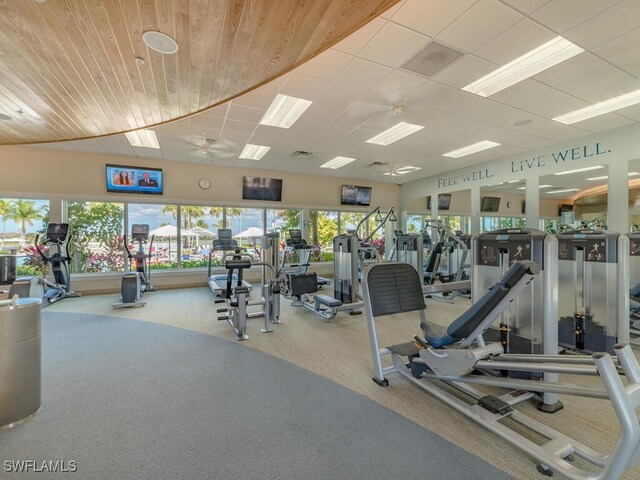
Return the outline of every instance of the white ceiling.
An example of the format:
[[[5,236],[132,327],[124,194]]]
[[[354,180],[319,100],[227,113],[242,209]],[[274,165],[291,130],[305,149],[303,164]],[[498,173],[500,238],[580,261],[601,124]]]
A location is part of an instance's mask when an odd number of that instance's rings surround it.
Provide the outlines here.
[[[194,116],[155,128],[162,150],[131,147],[123,135],[46,145],[41,147],[153,158],[219,166],[244,167],[290,172],[357,178],[400,183],[513,154],[640,121],[640,106],[631,107],[569,126],[552,121],[552,117],[640,88],[640,0],[405,0],[338,44],[288,74],[229,103]],[[560,34],[587,51],[530,79],[486,99],[460,90],[463,86]],[[433,40],[464,53],[462,57],[430,78],[402,69],[401,65]],[[290,129],[259,125],[259,121],[277,93],[308,99],[315,102]],[[236,143],[232,150],[239,154],[246,143],[272,146],[260,162],[198,152],[192,138],[204,137]],[[387,147],[369,144],[364,141],[401,120],[422,125],[426,128]],[[441,154],[483,140],[492,140],[503,145],[459,159],[444,158]],[[390,163],[395,167],[411,165],[422,169],[399,177],[386,176],[379,170],[366,167],[374,161]],[[338,155],[358,159],[339,170],[319,169],[320,165]],[[292,158],[297,149],[317,153],[313,158]],[[402,114],[394,117],[391,109],[394,104],[405,104]]]

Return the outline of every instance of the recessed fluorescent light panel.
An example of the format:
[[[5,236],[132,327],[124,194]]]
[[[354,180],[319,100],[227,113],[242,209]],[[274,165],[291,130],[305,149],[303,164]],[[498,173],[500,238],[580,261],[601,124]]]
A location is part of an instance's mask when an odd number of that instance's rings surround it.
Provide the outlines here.
[[[588,178],[585,180],[590,181],[595,181],[608,179],[608,177],[606,174],[605,176],[601,176]],[[631,177],[635,176],[640,175],[640,173],[638,172],[629,172],[627,177]]]
[[[145,129],[130,132],[126,132],[125,135],[131,146],[136,147],[142,147],[147,148],[160,149],[156,133],[153,130]]]
[[[488,149],[495,147],[501,144],[486,140],[447,153],[443,154],[443,156],[455,158],[459,158]]]
[[[353,158],[338,156],[322,165],[319,167],[322,168],[337,169],[342,167],[356,160],[357,159]]]
[[[422,169],[419,167],[409,166],[405,166],[396,169],[391,172],[387,172],[383,175],[392,176],[398,175],[402,175],[415,171]]]
[[[553,185],[544,184],[546,185],[539,185],[538,189],[549,188],[553,187]],[[522,190],[526,190],[526,188],[524,185],[523,187],[519,187],[516,189]]]
[[[553,118],[553,120],[569,125],[575,123],[620,109],[640,103],[640,90],[637,90],[621,95],[572,112]]]
[[[308,100],[278,94],[261,120],[259,124],[273,126],[283,128],[290,128],[299,118],[313,102]]]
[[[583,52],[585,50],[559,36],[521,56],[483,77],[464,87],[463,90],[485,97],[490,96],[556,65]]]
[[[564,175],[582,172],[594,170],[604,168],[603,166],[594,166],[590,167],[586,167],[567,171],[553,173],[553,175]]]
[[[578,189],[573,188],[575,189],[565,189],[552,191],[548,191],[547,193],[552,194],[566,193],[570,192],[574,192],[578,190]]]
[[[401,122],[388,129],[366,141],[366,142],[385,146],[393,143],[424,128],[423,126],[413,124],[405,122]]]
[[[265,154],[269,151],[271,147],[267,146],[256,145],[250,144],[246,144],[239,156],[239,158],[244,159],[254,160],[258,161],[262,159]]]

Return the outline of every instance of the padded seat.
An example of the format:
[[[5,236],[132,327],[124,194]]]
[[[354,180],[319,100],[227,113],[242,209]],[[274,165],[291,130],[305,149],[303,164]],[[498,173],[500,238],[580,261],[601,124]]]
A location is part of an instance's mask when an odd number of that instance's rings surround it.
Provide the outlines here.
[[[314,301],[318,302],[328,307],[332,308],[336,308],[342,306],[343,304],[341,301],[327,295],[322,294],[318,294],[313,297]]]
[[[516,262],[507,270],[501,280],[490,288],[487,292],[464,313],[447,327],[429,322],[421,322],[421,328],[424,333],[426,341],[435,348],[443,347],[462,340],[473,333],[476,329],[490,313],[507,295],[510,289],[516,285],[527,273],[533,274],[540,273],[537,265],[532,262]]]
[[[630,295],[631,299],[637,302],[640,302],[640,283],[637,283],[630,291]]]

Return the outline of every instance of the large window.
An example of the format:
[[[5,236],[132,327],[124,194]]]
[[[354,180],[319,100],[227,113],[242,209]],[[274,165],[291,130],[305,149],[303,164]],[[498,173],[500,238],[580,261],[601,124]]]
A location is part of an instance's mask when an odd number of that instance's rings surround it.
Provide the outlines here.
[[[0,253],[10,253],[13,249],[17,253],[18,275],[39,275],[43,265],[33,246],[37,234],[44,232],[48,218],[49,202],[44,200],[8,198],[0,198],[0,217],[2,232],[0,236]]]
[[[124,203],[69,201],[67,205],[67,216],[72,237],[70,244],[70,250],[72,257],[70,264],[70,272],[75,273],[120,272],[124,270],[125,260],[123,240],[124,226]]]
[[[194,206],[180,206],[181,230],[181,268],[202,268],[208,266],[208,257],[212,242],[217,236],[217,229],[222,226],[223,212],[222,207]]]
[[[526,226],[526,218],[522,217],[498,217],[483,216],[481,219],[481,232],[493,231],[494,230],[512,228],[521,228]]]
[[[333,239],[338,233],[338,225],[339,213],[335,211],[322,211],[312,210],[310,213],[310,241],[312,245],[317,245],[321,250],[311,257],[311,261],[333,261]]]
[[[177,215],[178,207],[174,205],[148,204],[138,204],[130,203],[128,206],[128,219],[129,227],[134,224],[148,224],[150,229],[150,237],[154,235],[154,242],[151,253],[151,260],[149,266],[152,269],[173,269],[177,268],[177,259],[180,254],[177,243]]]
[[[358,224],[358,223],[362,221],[366,213],[356,212],[340,212],[340,229],[341,233],[346,233],[353,232],[357,233],[360,238],[366,237],[366,225],[364,224],[360,227],[358,232],[354,232]]]
[[[269,209],[266,211],[267,229],[268,232],[273,232],[278,231],[282,240],[288,237],[288,231],[292,229],[301,229],[301,214],[300,210],[285,210]]]

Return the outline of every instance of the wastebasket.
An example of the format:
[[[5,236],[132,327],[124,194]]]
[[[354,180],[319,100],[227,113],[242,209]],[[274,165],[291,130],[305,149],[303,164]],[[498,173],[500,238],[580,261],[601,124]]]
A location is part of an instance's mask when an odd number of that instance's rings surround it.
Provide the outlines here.
[[[41,404],[41,299],[32,298],[18,299],[15,304],[11,305],[0,306],[0,428],[8,428],[16,425],[29,418],[39,411]]]

